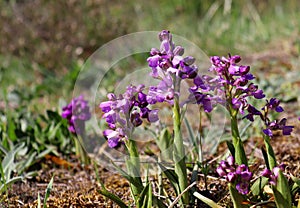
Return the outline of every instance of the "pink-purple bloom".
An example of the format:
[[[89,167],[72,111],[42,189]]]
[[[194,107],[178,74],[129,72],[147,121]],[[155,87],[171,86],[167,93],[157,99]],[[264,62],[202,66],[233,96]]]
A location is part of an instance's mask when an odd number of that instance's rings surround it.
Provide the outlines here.
[[[270,137],[273,137],[273,131],[280,130],[281,130],[283,135],[290,135],[293,130],[294,126],[288,125],[286,125],[287,119],[283,118],[279,120],[270,120],[268,113],[271,111],[275,111],[280,113],[284,111],[284,110],[281,105],[280,107],[280,102],[279,100],[275,98],[271,98],[269,102],[267,99],[265,106],[261,109],[263,111],[260,111],[253,106],[249,104],[246,108],[247,108],[248,114],[244,117],[253,122],[254,120],[254,116],[260,116],[261,119],[264,123],[266,128],[262,130],[264,134]]]
[[[91,118],[91,115],[88,103],[83,97],[81,94],[79,97],[72,99],[70,103],[66,106],[63,107],[62,117],[68,120],[69,127],[68,128],[71,133],[82,135],[84,131],[85,126],[85,122]]]
[[[239,193],[244,194],[244,195],[249,193],[249,183],[253,175],[252,172],[249,171],[248,167],[244,164],[239,165],[235,164],[235,161],[233,156],[229,156],[226,160],[222,160],[216,170],[216,171],[221,177],[225,177],[226,180],[231,183],[234,184]]]
[[[190,56],[183,57],[184,49],[180,46],[176,46],[172,40],[172,35],[169,31],[163,30],[159,35],[159,39],[161,42],[160,49],[152,48],[150,52],[150,57],[147,59],[149,67],[151,67],[152,71],[151,75],[155,78],[165,79],[163,78],[170,75],[174,75],[181,79],[192,79],[196,77],[198,69],[194,64],[195,58]]]
[[[256,99],[261,99],[265,97],[264,93],[257,86],[249,82],[256,78],[250,73],[250,66],[239,65],[237,64],[241,61],[241,57],[237,55],[231,56],[230,53],[228,57],[224,57],[214,56],[210,58],[212,66],[209,70],[215,72],[216,76],[215,78],[207,76],[197,76],[194,80],[195,87],[194,85],[190,90],[194,92],[197,90],[203,92],[214,92],[215,94],[210,97],[212,103],[216,104],[218,103],[227,107],[229,111],[231,107],[238,110],[242,114],[244,114],[244,110],[249,106],[247,97],[253,97]],[[251,115],[248,115],[249,119],[253,120]],[[216,90],[218,92],[216,96]]]
[[[147,60],[149,65],[152,69],[151,75],[155,78],[160,79],[160,83],[156,86],[151,86],[148,93],[147,99],[150,104],[154,104],[157,102],[167,102],[172,105],[174,101],[174,97],[180,95],[180,84],[181,80],[187,79],[191,79],[195,82],[195,86],[190,88],[188,100],[182,102],[182,105],[188,103],[192,103],[197,104],[202,106],[206,112],[210,112],[213,108],[210,95],[202,93],[197,89],[207,89],[200,75],[198,75],[198,69],[196,65],[194,65],[195,59],[194,57],[188,56],[184,57],[184,48],[180,46],[176,46],[172,40],[172,36],[169,31],[163,30],[159,35],[159,39],[161,42],[160,49],[152,48],[150,52],[150,56]]]
[[[285,110],[280,106],[280,102],[279,100],[275,98],[271,98],[270,101],[267,101],[266,107],[271,110],[275,110],[277,112],[282,112]]]
[[[272,171],[269,169],[264,169],[264,171],[260,174],[263,176],[269,179],[269,182],[270,184],[275,186],[277,182],[277,177],[278,179],[279,173],[280,171],[284,171],[285,167],[285,165],[284,164],[280,164],[280,165],[273,168]]]
[[[152,123],[158,121],[158,110],[156,109],[153,110],[149,108],[150,103],[148,99],[148,95],[144,93],[145,87],[144,85],[134,86],[130,85],[127,88],[125,93],[121,95],[117,96],[115,94],[111,93],[107,96],[109,100],[102,102],[99,106],[104,113],[103,115],[109,128],[103,131],[103,135],[107,138],[109,147],[113,148],[116,147],[125,140],[131,135],[135,127],[139,126],[143,123],[143,119],[145,119]]]

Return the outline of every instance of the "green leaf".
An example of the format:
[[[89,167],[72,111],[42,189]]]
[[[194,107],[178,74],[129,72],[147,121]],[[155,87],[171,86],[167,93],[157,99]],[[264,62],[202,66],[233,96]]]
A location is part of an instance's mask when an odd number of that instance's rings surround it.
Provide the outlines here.
[[[159,200],[158,197],[153,195],[152,201],[153,200],[154,207],[164,208],[168,208],[167,207],[160,198]]]
[[[268,156],[266,150],[262,147],[261,149],[264,160],[266,165],[267,169],[270,169],[269,161],[268,160]]]
[[[213,208],[223,208],[220,206],[212,200],[204,196],[197,192],[194,192],[193,195],[197,198],[202,201],[206,204]]]
[[[0,149],[4,154],[5,156],[8,152],[4,146],[0,144]]]
[[[46,155],[54,151],[55,149],[55,147],[53,146],[47,145],[45,150],[40,153],[36,156],[36,160],[44,158],[45,156]]]
[[[268,136],[264,135],[264,141],[266,149],[268,161],[269,167],[270,170],[274,168],[277,164],[276,161],[276,157],[274,151],[270,142],[270,138]]]
[[[17,137],[15,133],[16,127],[15,123],[12,118],[10,114],[11,113],[7,113],[7,134],[10,140],[14,142],[17,140]]]
[[[14,160],[18,151],[22,149],[24,147],[25,143],[20,143],[22,144],[17,145],[15,149],[13,149],[7,153],[7,154],[4,158],[1,164],[2,164],[3,171],[6,177],[6,181],[7,180],[10,178],[11,172],[15,169],[15,165]]]
[[[147,193],[148,201],[147,208],[152,208],[153,206],[152,207],[153,203],[153,199],[152,201],[153,197],[152,188],[151,184],[149,184],[148,189],[148,195]]]
[[[274,195],[275,199],[276,206],[279,208],[290,208],[291,206],[291,205],[279,191],[274,187],[273,190]]]
[[[198,172],[199,174],[198,169],[199,168],[198,163],[196,163],[193,168],[192,174],[191,177],[190,184],[192,184],[198,181]],[[197,187],[194,186],[190,189],[191,193],[195,193],[197,191]],[[194,201],[194,197],[193,194],[191,197],[191,201]]]
[[[23,180],[23,177],[21,176],[18,176],[14,177],[4,181],[4,183],[0,185],[0,194],[3,190],[7,189],[5,188],[11,184],[15,183],[15,182]]]
[[[46,112],[49,119],[50,120],[58,122],[57,123],[61,121],[62,119],[62,117],[57,113],[59,112],[48,110]]]
[[[161,157],[163,160],[170,161],[168,160],[172,161],[172,149],[173,140],[171,139],[171,135],[168,129],[166,128],[164,128],[161,132],[158,139],[157,138],[156,142],[161,152]]]
[[[300,187],[300,179],[292,175],[291,174],[291,178],[295,184],[299,187]]]
[[[140,207],[144,208],[148,206],[147,203],[148,205],[149,196],[147,195],[149,190],[148,191],[149,187],[149,183],[147,183],[147,184],[144,188],[140,194],[138,199],[137,204],[142,204],[142,206]],[[151,194],[152,196],[152,191]]]
[[[253,195],[257,196],[262,192],[263,188],[268,182],[268,178],[264,177],[259,177],[253,184],[250,189],[252,190],[250,191],[254,194]]]
[[[273,188],[274,193],[275,201],[277,205],[277,207],[281,207],[279,205],[285,204],[284,208],[292,207],[291,206],[292,202],[291,195],[288,182],[286,178],[283,174],[281,170],[280,170],[278,175],[276,187]],[[275,191],[276,189],[276,193],[275,195]]]
[[[140,184],[139,179],[138,177],[133,177],[131,176],[123,170],[112,161],[111,161],[113,165],[123,177],[127,179],[130,183],[137,187],[141,190],[143,190],[144,187]]]
[[[236,145],[235,148],[235,157],[237,164],[243,164],[248,165],[248,161],[244,150],[242,141],[241,139],[237,139]]]
[[[295,178],[292,174],[291,176],[291,180],[292,179],[294,183],[291,188],[291,193],[293,196],[296,192],[296,191],[300,189],[300,179],[296,177]]]
[[[195,148],[196,146],[196,150],[198,150],[196,139],[193,131],[191,126],[188,121],[187,118],[184,118],[185,125],[188,131],[189,137],[188,137],[190,141],[193,145]],[[197,152],[198,154],[198,151]]]
[[[168,169],[160,163],[157,164],[159,165],[163,172],[169,180],[171,184],[175,190],[176,194],[178,195],[180,193],[178,177],[174,170],[170,169]]]
[[[37,207],[40,208],[41,208],[41,203],[40,194],[38,192],[38,203]]]
[[[50,191],[51,193],[54,177],[53,175],[48,185],[47,186],[45,194],[45,196],[43,204],[43,208],[46,208],[47,207],[46,203],[49,196],[50,196]]]
[[[101,184],[102,187],[101,190],[98,190],[99,193],[115,202],[118,205],[122,208],[128,208],[128,207],[119,197],[112,193],[108,191],[102,183]]]
[[[227,141],[226,142],[227,146],[232,156],[235,158],[235,149],[233,144],[231,143],[233,142]]]
[[[139,196],[139,199],[137,200],[137,204],[136,204],[139,208],[140,204],[142,208],[147,208],[149,206],[148,202],[151,202],[151,207],[152,205],[152,193],[151,184],[150,184],[148,175],[149,173],[149,165],[147,165],[146,178],[146,185]],[[149,192],[149,187],[151,190],[150,194]]]
[[[17,166],[18,173],[20,174],[26,169],[31,166],[32,163],[34,163],[34,159],[36,159],[35,156],[36,156],[36,152],[33,152],[29,154],[29,157],[24,158],[24,161],[19,162]]]
[[[246,132],[246,130],[254,123],[250,122],[246,122],[248,123],[244,126],[240,132],[240,136],[243,136]]]

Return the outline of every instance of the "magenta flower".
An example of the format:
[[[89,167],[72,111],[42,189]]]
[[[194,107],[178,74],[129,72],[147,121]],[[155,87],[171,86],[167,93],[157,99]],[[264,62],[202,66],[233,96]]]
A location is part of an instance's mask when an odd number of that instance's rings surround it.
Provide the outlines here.
[[[267,99],[265,106],[261,109],[262,111],[257,110],[253,105],[248,104],[247,109],[248,113],[249,114],[244,117],[253,122],[254,120],[254,116],[258,115],[264,123],[265,125],[265,129],[263,129],[263,133],[269,137],[273,137],[273,131],[281,130],[283,135],[290,135],[293,130],[294,126],[288,125],[286,125],[287,119],[285,118],[280,119],[282,120],[270,120],[268,113],[271,111],[282,112],[285,110],[280,106],[280,102],[279,100],[275,98],[271,98],[269,102]]]
[[[172,77],[168,75],[161,80],[157,86],[151,86],[146,97],[147,102],[150,104],[154,104],[158,102],[167,102],[171,104],[172,106],[175,93],[173,83]]]
[[[145,88],[145,85],[134,86],[130,85],[127,88],[125,93],[121,95],[117,96],[115,94],[111,93],[107,96],[109,100],[102,102],[99,106],[104,113],[103,115],[109,128],[102,132],[104,136],[108,141],[109,147],[114,148],[126,140],[132,133],[135,127],[142,125],[144,119],[151,123],[158,121],[158,109],[150,110],[149,105],[158,101],[152,101],[158,97],[152,98],[150,97],[154,95],[148,95],[143,92]]]
[[[231,183],[234,184],[239,193],[244,194],[244,195],[249,193],[249,183],[253,175],[249,170],[247,166],[243,164],[239,165],[235,164],[235,161],[233,156],[229,156],[226,160],[222,160],[216,170],[216,171],[221,177],[225,177],[226,180]]]
[[[151,86],[148,95],[147,99],[149,103],[153,104],[157,102],[167,102],[173,105],[174,96],[179,96],[179,89],[180,81],[184,79],[192,79],[196,78],[198,73],[198,69],[195,64],[194,66],[195,58],[190,56],[184,57],[183,58],[184,50],[181,46],[175,46],[172,40],[172,36],[169,31],[163,30],[159,35],[159,39],[161,42],[160,49],[152,48],[150,52],[150,57],[147,59],[149,67],[153,68],[152,69],[151,75],[155,78],[162,80],[157,86]]]
[[[279,121],[275,120],[271,122],[270,121],[266,121],[265,123],[266,125],[266,129],[263,130],[264,133],[270,137],[274,136],[273,135],[273,131],[277,130],[281,130],[283,135],[290,135],[293,130],[294,126],[290,126],[286,125],[287,118],[284,118]]]
[[[275,98],[271,98],[270,101],[267,101],[266,107],[271,110],[275,110],[277,112],[282,112],[284,111],[282,107],[280,106],[280,102],[279,100]]]
[[[72,99],[70,103],[66,106],[63,107],[62,117],[68,120],[69,127],[68,128],[71,133],[82,135],[84,131],[85,126],[85,122],[91,118],[91,115],[88,103],[83,97],[81,94],[79,97]]]
[[[213,108],[212,104],[211,99],[208,94],[203,94],[200,92],[191,92],[191,94],[189,96],[187,101],[186,102],[197,104],[200,106],[202,106],[205,112],[211,112]]]
[[[123,138],[127,138],[122,129],[120,128],[118,128],[114,130],[110,129],[104,130],[103,133],[104,137],[106,137],[108,141],[108,145],[110,148],[114,148],[118,146],[121,139],[122,140]]]
[[[269,179],[269,182],[270,184],[275,186],[277,182],[277,177],[278,179],[279,173],[280,171],[284,171],[285,167],[285,165],[284,164],[280,164],[280,165],[273,168],[272,171],[268,169],[266,169],[260,174],[263,176]]]
[[[241,194],[245,195],[249,193],[249,183],[248,183],[245,181],[239,181],[238,183],[237,181],[236,188],[240,194]]]

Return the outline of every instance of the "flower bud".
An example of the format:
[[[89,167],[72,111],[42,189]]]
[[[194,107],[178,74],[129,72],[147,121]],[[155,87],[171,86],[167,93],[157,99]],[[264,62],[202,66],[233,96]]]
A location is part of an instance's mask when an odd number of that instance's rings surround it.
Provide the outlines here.
[[[234,182],[234,181],[236,178],[236,173],[232,172],[229,172],[226,177],[227,181],[230,182]]]
[[[227,162],[229,166],[233,166],[235,164],[235,160],[233,156],[229,156],[226,161],[227,161]]]
[[[182,56],[184,53],[184,48],[181,46],[176,46],[173,52],[174,54],[174,56]]]
[[[260,174],[263,176],[269,178],[270,177],[272,173],[271,170],[267,169],[266,169]]]
[[[186,65],[190,65],[194,63],[195,62],[195,58],[191,56],[188,56],[183,59],[183,60]]]
[[[219,176],[223,177],[226,176],[226,172],[224,170],[220,165],[216,170],[216,171],[219,175]]]

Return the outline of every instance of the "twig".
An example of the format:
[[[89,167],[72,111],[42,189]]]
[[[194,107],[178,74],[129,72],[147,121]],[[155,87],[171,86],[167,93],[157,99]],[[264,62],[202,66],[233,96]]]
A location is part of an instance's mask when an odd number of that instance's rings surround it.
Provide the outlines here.
[[[228,180],[221,178],[216,177],[208,175],[206,177],[209,179],[221,181],[225,182]],[[205,175],[204,174],[200,174],[199,172],[198,176],[205,177]]]
[[[196,182],[195,182],[191,184],[185,189],[184,190],[184,191],[176,197],[176,198],[168,208],[173,208],[177,202],[178,202],[182,195],[195,185],[196,185]]]
[[[250,207],[250,208],[254,208],[261,205],[265,205],[270,203],[275,204],[275,202],[271,201],[263,201],[265,202],[260,202]]]

